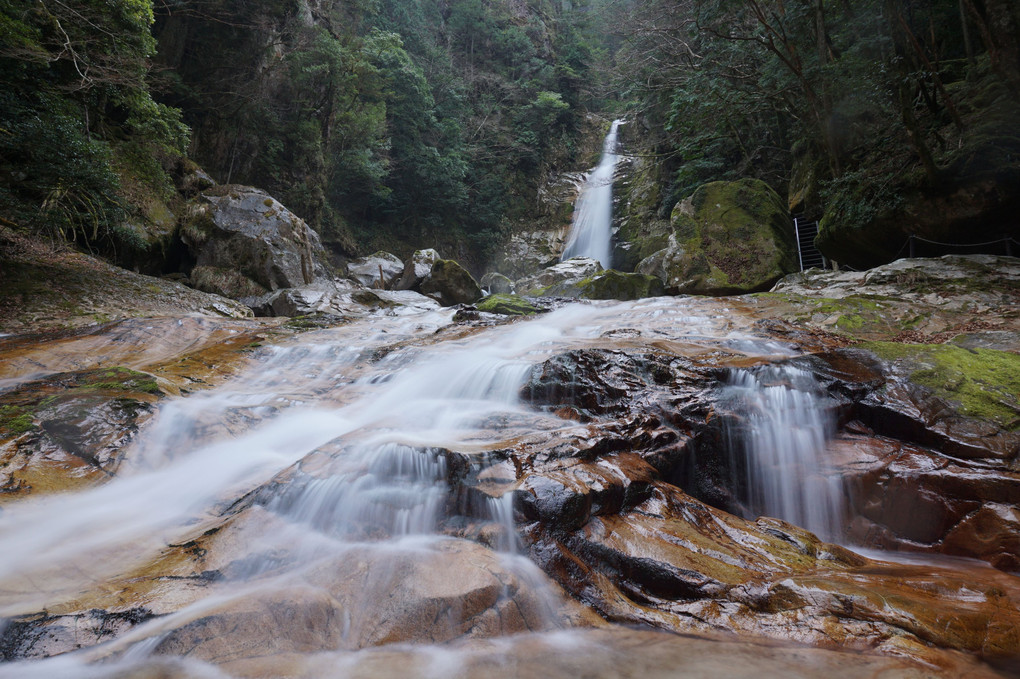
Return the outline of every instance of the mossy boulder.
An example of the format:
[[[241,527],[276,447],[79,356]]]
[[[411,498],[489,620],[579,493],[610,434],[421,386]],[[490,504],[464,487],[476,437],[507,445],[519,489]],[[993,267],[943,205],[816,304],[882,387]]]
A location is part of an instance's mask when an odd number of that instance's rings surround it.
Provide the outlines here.
[[[792,221],[783,200],[764,182],[752,179],[743,179],[733,182],[713,182],[702,186],[674,208],[671,217],[673,229],[668,246],[640,264],[637,271],[659,275],[669,290],[681,293],[700,294],[740,294],[767,289],[784,275],[797,270],[796,248]]]
[[[504,315],[530,315],[547,311],[545,308],[538,306],[523,298],[512,294],[493,294],[475,305],[478,311]]]
[[[654,276],[636,273],[626,273],[613,270],[597,272],[585,277],[562,280],[534,292],[541,296],[599,300],[617,300],[624,301],[664,295],[666,291],[661,280]]]
[[[587,299],[612,300],[626,301],[663,295],[665,290],[662,281],[654,276],[637,273],[625,273],[614,270],[608,270],[603,273],[584,280],[577,284],[578,296]]]
[[[430,274],[420,285],[420,289],[423,294],[434,299],[444,306],[451,306],[457,304],[470,304],[482,297],[482,291],[470,273],[455,261],[439,259],[433,263]]]
[[[516,287],[513,281],[508,277],[502,274],[495,272],[489,272],[482,277],[480,284],[482,288],[493,294],[514,294],[516,291]]]

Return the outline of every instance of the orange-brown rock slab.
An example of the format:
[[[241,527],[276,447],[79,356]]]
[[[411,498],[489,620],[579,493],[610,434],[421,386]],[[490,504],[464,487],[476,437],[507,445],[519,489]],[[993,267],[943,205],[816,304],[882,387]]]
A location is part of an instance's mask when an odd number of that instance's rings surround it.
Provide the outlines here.
[[[549,573],[575,595],[613,621],[645,624],[675,631],[730,630],[749,635],[836,647],[890,650],[936,664],[946,648],[999,660],[1020,657],[1020,579],[979,564],[948,568],[873,561],[819,540],[805,531],[773,519],[742,520],[709,507],[664,484],[657,484],[655,496],[621,515],[594,517],[583,528],[560,534],[555,541],[538,537],[531,553]],[[537,538],[535,525],[528,537]]]
[[[475,640],[442,647],[394,646],[349,654],[332,653],[315,656],[288,656],[233,662],[220,667],[232,676],[248,679],[284,678],[289,679],[409,679],[440,676],[475,679],[503,676],[519,679],[544,679],[548,677],[584,677],[590,679],[755,679],[771,678],[796,679],[934,679],[939,678],[994,679],[1000,676],[994,670],[953,654],[947,654],[943,667],[927,666],[906,659],[737,639],[725,636],[713,637],[670,634],[614,627],[602,630],[578,630],[542,635],[527,634],[500,640]]]

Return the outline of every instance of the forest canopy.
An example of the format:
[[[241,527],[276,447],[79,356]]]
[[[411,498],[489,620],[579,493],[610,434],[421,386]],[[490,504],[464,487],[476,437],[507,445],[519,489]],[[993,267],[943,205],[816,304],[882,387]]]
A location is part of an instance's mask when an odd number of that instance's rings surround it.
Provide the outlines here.
[[[536,192],[548,176],[580,166],[588,115],[626,115],[639,123],[629,133],[635,154],[657,159],[658,217],[707,180],[761,178],[789,198],[792,211],[853,229],[887,224],[903,211],[904,196],[953,192],[991,174],[1010,182],[1018,175],[1017,94],[1020,90],[1020,10],[1012,0],[528,0],[333,0],[316,4],[297,0],[116,0],[0,0],[0,212],[5,224],[114,254],[132,249],[138,224],[156,223],[175,210],[175,183],[196,162],[221,183],[247,183],[266,189],[312,225],[336,254],[347,256],[382,248],[400,252],[437,244],[456,256],[482,263],[534,209]]]

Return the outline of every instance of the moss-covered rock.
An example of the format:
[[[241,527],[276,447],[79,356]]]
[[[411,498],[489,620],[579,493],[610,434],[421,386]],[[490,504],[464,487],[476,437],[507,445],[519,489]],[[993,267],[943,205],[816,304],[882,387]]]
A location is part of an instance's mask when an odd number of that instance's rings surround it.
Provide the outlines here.
[[[796,254],[792,221],[782,200],[767,184],[758,180],[744,179],[734,182],[715,182],[703,185],[674,208],[670,219],[674,230],[665,248],[642,260],[636,268],[637,272],[659,276],[669,291],[693,294],[739,294],[767,289],[785,274],[796,271]]]
[[[548,310],[516,295],[510,294],[493,294],[475,305],[478,311],[506,315],[530,315],[547,311]]]
[[[482,291],[470,273],[454,260],[439,260],[434,262],[429,276],[421,283],[420,288],[422,293],[434,299],[444,306],[451,306],[457,304],[470,304],[482,297]]]
[[[619,179],[614,186],[614,192],[618,197],[616,204],[618,231],[613,256],[614,267],[624,271],[634,271],[639,262],[668,246],[668,239],[673,230],[669,221],[658,213],[663,199],[661,189],[664,179],[661,166],[649,158],[623,158],[618,168]]]
[[[626,301],[665,295],[665,288],[660,279],[654,276],[637,273],[626,273],[613,270],[597,272],[582,278],[567,279],[559,281],[533,292],[537,296],[560,297],[579,299],[610,300]]]
[[[24,494],[61,491],[103,481],[113,474],[138,426],[152,413],[154,403],[165,394],[152,375],[121,367],[110,367],[56,374],[39,381],[25,383],[0,396],[0,454],[0,486],[6,490],[0,497],[0,504]]]
[[[482,288],[493,294],[514,294],[516,291],[516,287],[513,281],[508,277],[502,274],[495,272],[489,272],[482,277],[480,284]]]
[[[584,280],[577,285],[580,297],[588,299],[613,300],[619,300],[624,301],[664,295],[664,286],[661,280],[654,276],[637,273],[625,273],[614,270],[609,270],[603,273]]]
[[[987,349],[970,349],[952,345],[910,344],[890,342],[866,342],[862,346],[909,374],[910,381],[932,390],[935,394],[956,406],[962,415],[992,421],[1006,430],[1020,430],[1020,355],[1014,353]]]

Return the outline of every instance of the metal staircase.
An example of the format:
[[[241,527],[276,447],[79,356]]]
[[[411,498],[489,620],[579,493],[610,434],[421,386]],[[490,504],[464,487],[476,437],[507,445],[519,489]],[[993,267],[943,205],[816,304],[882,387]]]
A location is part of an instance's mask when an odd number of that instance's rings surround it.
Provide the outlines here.
[[[826,259],[813,243],[818,231],[818,222],[803,220],[799,218],[794,218],[795,231],[798,247],[799,266],[801,271],[814,267],[826,269],[828,263]]]

